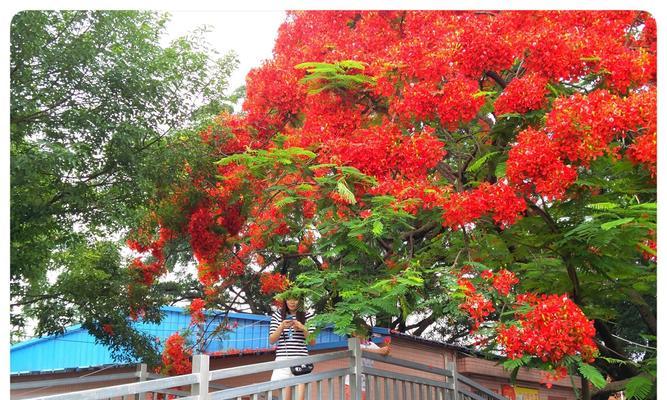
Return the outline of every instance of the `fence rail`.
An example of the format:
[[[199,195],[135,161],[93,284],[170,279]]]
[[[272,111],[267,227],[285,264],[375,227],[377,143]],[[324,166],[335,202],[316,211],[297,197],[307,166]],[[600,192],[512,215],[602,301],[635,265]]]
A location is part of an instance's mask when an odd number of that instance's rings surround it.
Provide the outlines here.
[[[305,400],[345,400],[345,384],[349,384],[350,400],[360,400],[364,388],[367,400],[508,400],[475,382],[457,373],[456,369],[440,368],[398,358],[369,353],[362,353],[358,339],[349,339],[348,350],[216,370],[209,370],[209,355],[194,355],[192,374],[168,377],[147,373],[145,364],[137,372],[42,381],[14,383],[10,386],[12,390],[109,381],[123,379],[138,379],[139,382],[46,396],[34,397],[28,400],[100,400],[104,399],[145,400],[148,393],[170,394],[181,400],[296,400],[299,388],[305,391]],[[306,363],[319,363],[333,360],[342,360],[345,367],[274,381],[264,381],[237,387],[227,387],[213,381],[259,373]],[[390,370],[362,365],[362,358],[392,366]],[[181,386],[190,386],[190,391],[183,391]],[[432,376],[424,376],[424,371]]]

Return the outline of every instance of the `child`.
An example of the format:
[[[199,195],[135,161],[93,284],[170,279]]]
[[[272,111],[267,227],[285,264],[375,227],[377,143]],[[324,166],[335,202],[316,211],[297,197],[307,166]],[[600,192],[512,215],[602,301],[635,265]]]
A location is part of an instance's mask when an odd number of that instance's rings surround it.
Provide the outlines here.
[[[389,354],[391,350],[390,342],[385,342],[387,345],[381,348],[369,339],[370,337],[371,330],[369,326],[364,324],[364,326],[356,331],[352,335],[360,340],[360,346],[363,352],[367,352],[385,355],[385,356]],[[366,400],[366,383],[365,376],[362,374],[361,384],[362,400]],[[350,395],[349,376],[345,376],[345,399],[350,400]],[[374,361],[366,358],[362,358],[362,367],[365,368],[373,367]]]

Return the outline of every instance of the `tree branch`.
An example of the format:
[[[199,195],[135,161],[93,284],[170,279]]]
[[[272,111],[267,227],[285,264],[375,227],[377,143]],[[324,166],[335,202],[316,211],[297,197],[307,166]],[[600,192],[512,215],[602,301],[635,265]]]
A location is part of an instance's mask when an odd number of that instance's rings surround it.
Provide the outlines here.
[[[657,336],[657,321],[654,313],[650,306],[638,292],[631,288],[627,288],[622,290],[628,297],[631,302],[636,306],[640,315],[649,329],[652,335]]]
[[[592,391],[591,396],[597,398],[606,398],[610,395],[618,392],[623,390],[631,378],[614,381],[608,383],[603,388]],[[646,373],[642,373],[638,376],[644,376],[652,380],[653,380],[650,374]]]
[[[506,88],[507,84],[503,78],[494,71],[487,71],[486,70],[485,75],[491,78],[502,88]]]

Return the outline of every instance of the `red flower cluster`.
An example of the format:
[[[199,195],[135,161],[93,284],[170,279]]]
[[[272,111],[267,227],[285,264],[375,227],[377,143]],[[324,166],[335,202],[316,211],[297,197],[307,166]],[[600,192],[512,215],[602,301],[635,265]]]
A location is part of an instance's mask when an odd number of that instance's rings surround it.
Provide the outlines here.
[[[652,177],[657,177],[657,132],[653,131],[637,137],[634,142],[629,148],[628,153],[629,158],[634,162],[643,164],[650,172]]]
[[[472,295],[472,294],[476,293],[476,289],[474,285],[473,285],[471,281],[465,278],[459,278],[457,282],[466,296]]]
[[[173,333],[166,341],[164,350],[162,356],[162,360],[164,368],[164,373],[168,375],[180,375],[192,373],[192,364],[190,358],[192,354],[191,350],[187,350],[184,348],[185,344],[185,338],[178,333]]]
[[[541,379],[540,383],[544,383],[546,387],[550,389],[552,387],[553,383],[565,378],[569,375],[566,367],[562,366],[556,366],[553,370],[549,371],[542,371],[541,375]]]
[[[279,273],[263,273],[260,278],[260,291],[265,294],[269,295],[282,292],[287,289],[289,285],[289,281],[286,276]]]
[[[475,331],[479,326],[495,309],[492,302],[479,293],[474,293],[467,296],[464,302],[458,307],[467,313],[473,320],[473,326],[472,331]]]
[[[140,253],[150,252],[152,258],[152,262],[146,263],[140,258],[135,258],[130,265],[129,269],[138,273],[140,283],[149,286],[153,283],[156,278],[166,272],[165,264],[165,259],[163,249],[166,243],[175,237],[175,233],[171,230],[162,226],[159,230],[159,235],[157,240],[146,243],[147,239],[147,232],[139,230],[139,240],[130,239],[127,242],[129,248]]]
[[[190,242],[195,256],[200,263],[210,263],[215,262],[216,257],[224,242],[224,238],[212,231],[215,225],[215,220],[209,208],[202,206],[193,212],[190,217],[188,228],[188,232],[190,236]]]
[[[558,363],[567,355],[578,355],[590,363],[597,353],[597,348],[593,340],[595,332],[592,321],[588,320],[581,310],[567,296],[559,295],[541,295],[543,296],[523,297],[525,304],[531,307],[529,311],[515,313],[520,324],[507,326],[502,325],[497,328],[497,341],[504,349],[505,354],[510,358],[521,358],[525,353],[539,358],[544,362]]]
[[[505,269],[501,269],[493,278],[493,287],[503,296],[507,296],[513,286],[519,282],[519,281],[515,274]]]
[[[399,207],[412,214],[416,214],[421,210],[427,210],[442,204],[445,194],[450,191],[450,186],[439,185],[432,181],[429,177],[408,179],[398,177],[394,179],[388,178],[380,180],[379,184],[368,190],[368,193],[374,195],[389,195],[396,198],[396,207]]]
[[[110,324],[103,324],[102,329],[105,333],[111,336],[115,335],[114,334],[113,326]]]
[[[299,254],[305,254],[310,252],[311,251],[311,247],[315,239],[314,233],[311,231],[307,231],[299,243],[297,250]]]
[[[645,239],[642,244],[647,247],[651,249],[654,253],[649,252],[645,250],[641,249],[643,260],[649,261],[655,263],[657,262],[657,258],[656,254],[654,254],[657,250],[657,244],[655,240],[651,239]]]
[[[529,128],[518,134],[516,143],[509,152],[506,170],[507,177],[511,183],[529,193],[536,192],[550,199],[559,199],[563,197],[566,190],[578,178],[574,167],[566,164],[561,160],[559,151],[556,145],[545,133]]]
[[[443,204],[443,225],[457,229],[480,218],[487,213],[491,214],[495,223],[504,228],[514,223],[526,209],[526,202],[516,194],[514,189],[505,182],[501,181],[493,184],[487,182],[483,183],[472,191],[452,193]]]
[[[495,111],[497,115],[509,113],[525,113],[529,111],[541,109],[545,106],[547,90],[547,79],[537,73],[529,73],[522,77],[511,81],[496,100],[494,104]]]
[[[191,325],[198,324],[204,322],[206,318],[204,314],[203,310],[206,305],[206,301],[200,298],[195,298],[197,299],[193,299],[190,305],[189,310],[191,317]]]
[[[552,110],[548,113],[545,127],[561,156],[568,159],[572,162],[580,161],[585,166],[591,161],[608,151],[609,143],[618,135],[623,132],[625,119],[622,99],[604,90],[597,90],[588,95],[576,94],[572,96],[559,98],[554,101]]]

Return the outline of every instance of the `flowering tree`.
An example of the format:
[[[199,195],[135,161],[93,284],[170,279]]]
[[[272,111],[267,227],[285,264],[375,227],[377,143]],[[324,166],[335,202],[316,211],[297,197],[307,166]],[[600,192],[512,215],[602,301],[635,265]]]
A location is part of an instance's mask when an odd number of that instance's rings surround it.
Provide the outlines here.
[[[472,337],[477,345],[508,357],[507,367],[533,366],[546,370],[548,381],[569,373],[583,376],[583,397],[602,396],[624,388],[628,397],[647,397],[655,380],[656,76],[656,22],[645,12],[513,12],[329,11],[289,13],[279,32],[272,59],[250,72],[242,114],[220,114],[199,136],[212,164],[189,159],[182,184],[164,191],[142,227],[129,240],[134,249],[147,255],[129,266],[138,273],[135,290],[143,290],[166,271],[164,245],[174,241],[186,241],[196,261],[205,303],[215,306],[222,293],[238,293],[251,302],[268,304],[271,293],[285,289],[286,276],[308,294],[319,314],[314,323],[334,322],[339,333],[348,333],[359,316],[404,332],[449,334],[449,338]]]

